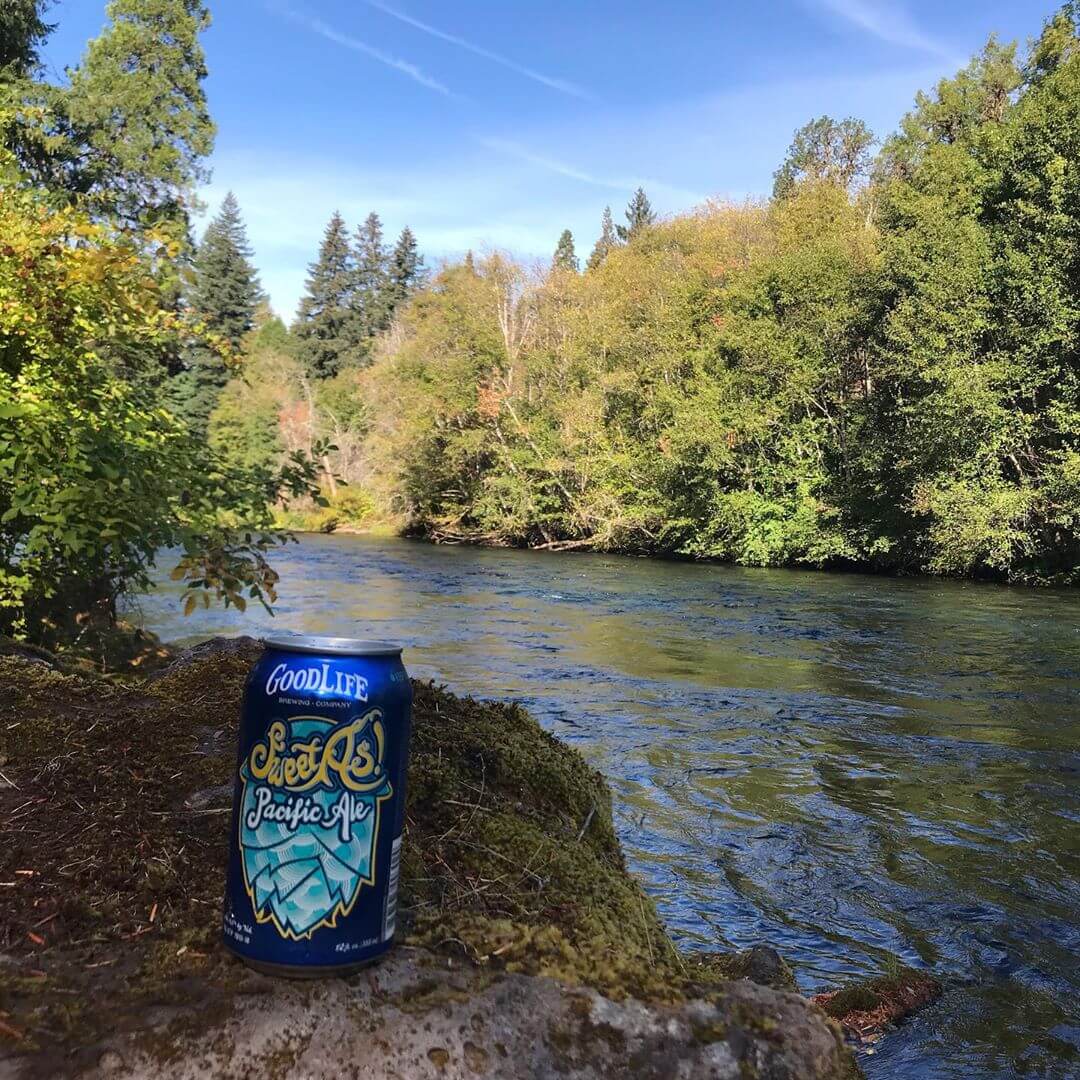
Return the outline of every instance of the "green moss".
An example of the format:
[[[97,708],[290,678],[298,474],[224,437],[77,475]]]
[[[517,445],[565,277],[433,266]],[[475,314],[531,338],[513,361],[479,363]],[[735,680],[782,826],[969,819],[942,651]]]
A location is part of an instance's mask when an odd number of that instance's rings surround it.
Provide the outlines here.
[[[926,972],[895,965],[893,970],[871,979],[851,983],[836,992],[819,996],[817,1000],[828,1016],[841,1020],[856,1014],[882,1013],[882,1024],[899,1018],[939,996],[941,992],[941,984]]]
[[[610,794],[602,778],[578,754],[544,731],[522,708],[461,699],[432,686],[417,685],[402,891],[412,941],[432,947],[457,947],[478,963],[496,963],[511,970],[541,973],[614,991],[660,992],[682,968],[651,903],[626,869],[613,827]]]
[[[0,769],[14,786],[0,786],[0,881],[17,883],[0,890],[0,952],[11,959],[0,980],[0,1020],[20,1034],[20,1048],[66,1051],[128,1027],[142,1027],[148,1006],[198,1004],[205,1024],[216,1024],[234,995],[250,988],[252,976],[218,945],[230,813],[199,796],[231,783],[235,766],[235,736],[243,686],[260,644],[244,639],[187,655],[165,672],[134,685],[65,671],[9,654],[0,658]],[[681,958],[665,933],[654,906],[626,868],[613,826],[610,793],[600,775],[517,706],[479,702],[415,682],[414,724],[400,898],[403,938],[427,948],[469,958],[476,986],[500,970],[543,974],[617,995],[672,1001],[713,988],[742,973],[735,960]]]

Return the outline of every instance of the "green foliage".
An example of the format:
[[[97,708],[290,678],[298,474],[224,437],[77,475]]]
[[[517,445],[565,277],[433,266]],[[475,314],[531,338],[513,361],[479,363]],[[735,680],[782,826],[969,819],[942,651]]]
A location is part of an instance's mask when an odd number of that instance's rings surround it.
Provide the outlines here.
[[[775,198],[788,197],[799,183],[806,181],[823,181],[848,189],[867,176],[871,165],[871,148],[874,142],[874,137],[864,122],[855,118],[837,121],[826,115],[810,122],[796,132],[787,157],[775,176],[773,193]]]
[[[347,361],[354,327],[354,317],[351,308],[355,279],[354,256],[349,244],[344,219],[335,211],[326,228],[317,261],[310,266],[306,295],[302,299],[294,331],[299,343],[299,355],[312,375],[322,379],[336,374]]]
[[[0,79],[16,78],[28,75],[38,65],[38,49],[53,28],[44,22],[44,16],[50,4],[50,0],[6,0],[0,11]]]
[[[381,220],[372,212],[357,232],[355,248],[349,245],[343,218],[335,212],[326,230],[317,262],[310,267],[310,275],[294,329],[300,357],[313,377],[323,380],[343,371],[365,366],[370,360],[378,336],[389,328],[397,312],[423,282],[425,271],[415,236],[406,225],[390,253],[384,247]]]
[[[400,508],[412,526],[436,537],[552,547],[584,547],[717,558],[761,565],[861,566],[1039,582],[1075,582],[1080,576],[1080,186],[1080,57],[1075,10],[1070,6],[1051,19],[1027,59],[993,40],[964,70],[919,99],[871,168],[869,131],[860,121],[819,119],[798,132],[769,206],[718,206],[657,225],[641,191],[631,203],[619,243],[609,217],[583,277],[553,269],[538,279],[500,255],[446,269],[408,305],[396,340],[360,381],[372,415],[363,446],[383,505]]]
[[[283,508],[274,515],[279,527],[296,531],[330,533],[338,531],[355,531],[366,528],[377,515],[377,505],[371,494],[363,489],[355,487],[343,487],[333,494],[324,489],[325,506],[294,504]]]
[[[602,216],[601,233],[594,246],[587,263],[587,269],[593,270],[600,266],[609,253],[618,245],[618,239],[612,217],[610,206],[606,206]]]
[[[115,220],[136,231],[155,229],[177,242],[184,242],[196,184],[206,177],[201,161],[211,152],[215,129],[208,113],[202,84],[207,74],[199,35],[209,24],[209,16],[200,0],[112,0],[107,9],[110,23],[98,38],[91,41],[79,67],[69,71],[66,86],[24,82],[18,89],[20,109],[5,123],[5,142],[16,153],[27,182],[61,200],[76,199],[97,218]]]
[[[369,358],[374,339],[389,326],[393,303],[390,293],[390,256],[384,244],[380,217],[373,211],[357,231],[355,250],[355,283],[350,305],[353,311],[354,325],[353,332],[360,352],[365,360]]]
[[[425,273],[423,258],[419,253],[416,238],[407,225],[402,231],[391,254],[387,274],[387,283],[385,301],[385,327],[418,287],[423,284]]]
[[[579,272],[580,266],[575,250],[573,235],[569,229],[565,229],[560,235],[554,254],[552,262],[553,269],[575,273]]]
[[[654,224],[656,220],[656,216],[643,189],[639,186],[634,193],[625,212],[627,224],[614,226],[619,240],[625,243],[637,236],[641,231]]]
[[[148,585],[149,572],[162,549],[179,547],[183,554],[174,576],[187,582],[186,608],[214,596],[241,607],[251,598],[271,602],[276,578],[266,553],[283,538],[272,528],[267,503],[286,491],[306,495],[315,490],[313,467],[298,455],[279,469],[236,469],[215,456],[164,408],[153,382],[121,378],[117,358],[159,348],[165,340],[190,337],[199,331],[162,305],[160,285],[148,269],[139,244],[73,209],[52,210],[40,197],[10,189],[0,193],[0,499],[0,631],[40,639],[73,635],[77,623],[112,620],[118,595]]]
[[[224,198],[219,214],[209,225],[194,257],[195,284],[190,297],[190,305],[208,328],[225,339],[237,350],[254,325],[256,313],[263,298],[257,275],[251,262],[252,252],[236,198],[230,191]]]
[[[230,191],[224,199],[220,212],[207,228],[194,259],[194,286],[190,295],[190,305],[201,322],[210,332],[227,342],[234,351],[240,349],[246,335],[251,331],[262,295],[257,276],[251,262],[252,253],[235,196]],[[199,437],[205,437],[208,420],[229,377],[229,372],[219,353],[205,344],[195,343],[183,355],[184,368],[175,378],[170,388],[170,396],[176,411]]]

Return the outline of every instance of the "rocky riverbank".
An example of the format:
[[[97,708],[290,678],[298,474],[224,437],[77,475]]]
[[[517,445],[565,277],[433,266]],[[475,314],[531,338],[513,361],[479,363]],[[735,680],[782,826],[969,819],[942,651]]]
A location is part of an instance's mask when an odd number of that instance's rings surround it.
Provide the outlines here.
[[[626,870],[612,822],[610,795],[601,777],[517,706],[481,703],[417,682],[402,886],[405,947],[358,977],[303,986],[255,977],[218,947],[218,938],[239,699],[258,642],[242,639],[203,645],[135,685],[65,670],[44,654],[0,657],[0,1077],[78,1072],[103,1075],[488,1076],[833,1078],[853,1075],[855,1067],[838,1024],[791,989],[790,973],[770,949],[735,955],[683,956],[671,944],[648,897]]]

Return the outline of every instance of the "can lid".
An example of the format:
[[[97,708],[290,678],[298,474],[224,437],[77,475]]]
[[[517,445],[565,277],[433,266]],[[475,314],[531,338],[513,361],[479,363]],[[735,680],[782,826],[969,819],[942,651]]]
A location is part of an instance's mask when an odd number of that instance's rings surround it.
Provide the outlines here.
[[[292,652],[357,656],[399,656],[402,650],[401,646],[383,641],[354,638],[308,635],[303,635],[290,632],[283,632],[264,636],[263,641],[266,646]]]

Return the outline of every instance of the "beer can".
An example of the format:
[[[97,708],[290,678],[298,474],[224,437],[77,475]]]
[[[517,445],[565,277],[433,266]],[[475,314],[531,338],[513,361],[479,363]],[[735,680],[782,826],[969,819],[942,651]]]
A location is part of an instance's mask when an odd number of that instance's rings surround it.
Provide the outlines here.
[[[390,949],[394,935],[413,692],[398,647],[387,642],[284,634],[265,638],[265,651],[249,674],[242,707],[224,912],[223,940],[226,947],[252,966],[267,973],[303,977],[345,973],[369,963]]]

